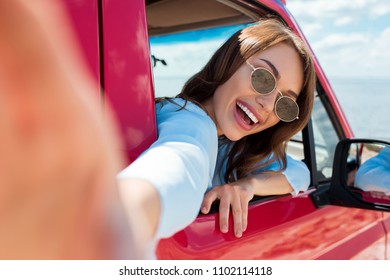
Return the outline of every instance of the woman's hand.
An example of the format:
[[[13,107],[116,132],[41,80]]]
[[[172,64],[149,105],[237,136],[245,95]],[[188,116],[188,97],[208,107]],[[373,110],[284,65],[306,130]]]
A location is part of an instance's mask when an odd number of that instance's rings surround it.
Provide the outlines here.
[[[219,213],[219,222],[221,232],[226,233],[229,227],[228,221],[230,208],[232,212],[234,225],[234,233],[236,237],[241,237],[243,232],[246,230],[248,222],[248,205],[250,200],[256,195],[262,196],[275,195],[280,195],[290,193],[294,190],[293,189],[284,175],[280,173],[273,174],[271,173],[261,173],[249,176],[232,183],[213,187],[205,196],[201,208],[201,212],[206,215],[210,210],[211,204],[218,199],[220,200]]]
[[[205,195],[202,205],[201,211],[204,215],[208,213],[213,202],[218,199],[220,200],[219,211],[219,223],[221,232],[226,233],[228,232],[229,224],[229,212],[231,208],[233,217],[234,227],[234,233],[236,237],[241,237],[243,232],[246,230],[248,222],[248,203],[254,196],[254,185],[250,182],[251,178],[244,178],[232,183],[214,187]]]
[[[145,259],[144,246],[138,240],[139,224],[126,216],[117,191],[116,175],[124,164],[121,141],[108,106],[102,112],[102,104],[99,95],[99,88],[82,59],[67,13],[66,7],[61,5],[63,1],[0,1],[0,165],[0,259]]]

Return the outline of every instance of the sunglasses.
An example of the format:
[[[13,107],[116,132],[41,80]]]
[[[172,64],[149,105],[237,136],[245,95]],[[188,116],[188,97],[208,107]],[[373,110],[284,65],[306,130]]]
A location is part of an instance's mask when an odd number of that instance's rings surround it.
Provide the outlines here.
[[[256,68],[248,62],[246,63],[252,68],[251,79],[251,83],[252,87],[258,94],[263,95],[267,95],[271,93],[276,89],[279,95],[275,103],[274,108],[275,113],[278,118],[282,121],[287,122],[291,122],[298,118],[299,112],[299,107],[297,103],[289,96],[285,96],[276,88],[277,84],[275,76],[271,72],[265,68],[259,67]]]

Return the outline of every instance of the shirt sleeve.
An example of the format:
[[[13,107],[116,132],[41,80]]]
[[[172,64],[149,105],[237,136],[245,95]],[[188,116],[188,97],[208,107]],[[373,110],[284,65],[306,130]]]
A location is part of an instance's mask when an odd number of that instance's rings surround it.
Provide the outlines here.
[[[309,188],[310,184],[310,172],[308,168],[304,162],[297,160],[294,159],[288,155],[286,156],[287,160],[287,166],[283,173],[286,177],[294,191],[291,194],[295,196],[301,191],[303,192],[308,190],[307,189]]]
[[[306,164],[301,161],[293,159],[290,155],[286,155],[287,164],[286,169],[282,172],[285,176],[293,190],[291,193],[294,197],[301,191],[305,191],[309,188],[310,184],[310,172]],[[281,169],[280,164],[275,160],[273,163],[261,169],[256,171],[256,173],[267,171],[276,171]]]
[[[360,188],[366,191],[376,191],[383,192],[387,195],[390,195],[390,148],[384,148],[378,155],[373,157],[369,159],[363,164],[359,168],[356,174],[355,179],[355,185]]]
[[[177,109],[164,112],[165,105],[158,117],[158,129],[159,135],[157,141],[130,165],[119,174],[117,178],[140,178],[149,181],[156,189],[160,197],[161,207],[161,213],[156,238],[166,238],[187,226],[197,217],[205,191],[210,183],[214,171],[217,153],[217,134],[215,126],[211,119],[202,111],[189,111],[185,108],[177,112]]]

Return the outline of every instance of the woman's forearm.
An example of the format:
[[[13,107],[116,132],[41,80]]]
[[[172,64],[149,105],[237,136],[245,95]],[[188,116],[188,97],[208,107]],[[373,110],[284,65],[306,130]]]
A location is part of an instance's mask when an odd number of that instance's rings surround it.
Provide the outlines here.
[[[254,195],[262,196],[271,195],[278,195],[285,194],[293,192],[293,189],[284,174],[261,173],[261,174],[252,175],[247,178],[249,184],[252,184],[253,190]]]
[[[140,179],[119,179],[118,182],[121,199],[126,213],[135,225],[134,229],[136,237],[141,239],[139,244],[149,244],[154,239],[157,229],[161,211],[161,204],[159,196],[154,186],[146,180]]]

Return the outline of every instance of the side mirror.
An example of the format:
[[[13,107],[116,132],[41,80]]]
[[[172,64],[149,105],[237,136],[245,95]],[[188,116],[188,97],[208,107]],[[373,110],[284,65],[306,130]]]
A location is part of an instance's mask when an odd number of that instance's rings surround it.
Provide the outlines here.
[[[317,207],[321,207],[327,205],[335,205],[365,209],[386,211],[390,211],[390,143],[382,140],[360,139],[344,139],[338,143],[336,148],[333,169],[332,180],[329,187],[321,188],[311,194],[312,200]]]

